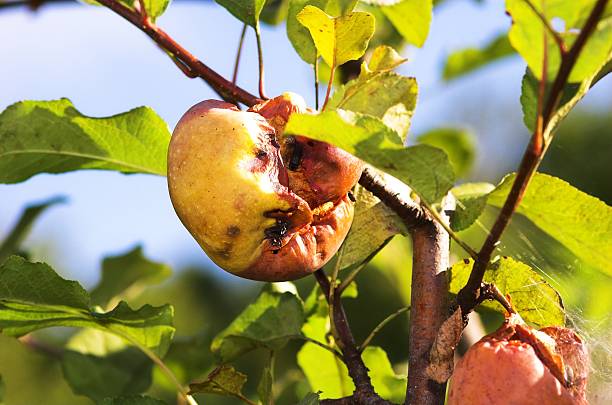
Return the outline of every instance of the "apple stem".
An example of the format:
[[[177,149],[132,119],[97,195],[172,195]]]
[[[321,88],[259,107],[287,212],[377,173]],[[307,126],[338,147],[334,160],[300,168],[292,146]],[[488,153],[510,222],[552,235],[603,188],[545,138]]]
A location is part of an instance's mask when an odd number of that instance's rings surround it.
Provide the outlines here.
[[[244,40],[246,35],[246,33],[248,26],[247,24],[244,24],[241,33],[235,60],[234,68],[232,78],[232,83],[235,87],[237,80],[238,74]]]

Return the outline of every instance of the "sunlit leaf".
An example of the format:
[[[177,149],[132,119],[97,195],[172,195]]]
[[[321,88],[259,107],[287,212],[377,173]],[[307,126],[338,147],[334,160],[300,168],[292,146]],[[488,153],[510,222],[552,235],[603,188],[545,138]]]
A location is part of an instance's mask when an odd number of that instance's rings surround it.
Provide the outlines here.
[[[84,169],[114,170],[126,173],[143,173],[161,175],[166,175],[166,156],[170,134],[166,123],[148,107],[141,107],[122,114],[103,118],[92,118],[81,114],[68,99],[61,99],[53,101],[25,101],[14,104],[0,114],[0,183],[13,183],[20,182],[40,173],[61,173]]]
[[[378,118],[340,110],[322,112],[316,115],[310,114],[292,114],[286,128],[286,134],[298,134],[333,144],[356,156],[379,169],[397,178],[407,184],[426,201],[435,202],[444,196],[452,186],[454,181],[454,173],[447,156],[442,150],[426,145],[419,145],[407,148],[402,145],[402,141],[398,134],[389,128]]]
[[[15,225],[3,242],[0,245],[0,264],[11,255],[16,254],[20,251],[21,245],[27,236],[34,222],[43,212],[52,206],[66,202],[66,197],[54,197],[38,204],[28,206],[23,212]]]
[[[144,5],[148,15],[152,21],[154,21],[165,12],[168,7],[170,3],[170,0],[144,0]]]
[[[447,155],[456,175],[459,177],[465,176],[471,170],[476,154],[476,147],[471,133],[464,129],[452,128],[439,128],[428,131],[417,138],[418,142],[436,147],[442,149]]]
[[[493,40],[481,48],[468,48],[459,50],[452,53],[447,57],[442,77],[446,80],[451,80],[463,76],[500,59],[514,54],[514,50],[511,45],[505,33],[493,39]]]
[[[372,116],[379,118],[389,127],[394,129],[403,140],[409,129],[413,113],[416,106],[418,86],[415,78],[402,76],[384,69],[371,71],[367,69],[362,71],[358,78],[350,81],[345,85],[338,87],[328,103],[328,109],[338,108]],[[378,68],[384,67],[384,61],[379,61],[374,64]]]
[[[319,8],[308,5],[297,16],[298,21],[309,30],[318,51],[328,65],[334,67],[341,65],[351,60],[356,60],[365,53],[368,43],[374,32],[374,18],[371,14],[363,12],[354,12],[338,17],[332,17]]]
[[[565,313],[560,295],[543,278],[526,264],[507,257],[502,257],[496,262],[492,263],[485,273],[484,282],[493,283],[504,295],[509,294],[512,305],[525,321],[538,328],[548,326],[565,324]],[[474,262],[470,259],[466,259],[453,265],[450,272],[451,276],[449,291],[454,294],[464,287],[469,277]],[[486,301],[481,305],[501,312],[505,311],[497,301]]]
[[[221,365],[211,372],[204,381],[190,384],[190,394],[201,393],[208,393],[227,396],[241,396],[242,389],[247,380],[247,376],[228,365]]]
[[[297,15],[303,10],[305,6],[310,5],[325,10],[329,0],[289,0],[288,14],[286,27],[287,31],[287,36],[299,56],[306,62],[313,65],[317,55],[317,51],[312,37],[309,30],[297,20]]]
[[[132,344],[149,350],[159,356],[164,356],[175,332],[172,326],[173,310],[171,306],[154,307],[146,305],[137,310],[133,310],[124,302],[120,302],[113,310],[104,313],[93,311],[90,307],[90,298],[86,291],[76,282],[63,279],[44,263],[31,263],[18,256],[11,256],[0,268],[0,329],[4,335],[20,336],[39,329],[55,326],[86,327],[94,328],[109,332],[119,336]]]
[[[373,52],[367,65],[368,70],[372,72],[381,72],[390,70],[394,69],[403,63],[408,60],[395,51],[391,46],[381,45],[376,48]]]
[[[432,0],[403,0],[389,6],[380,7],[382,11],[408,43],[419,47],[423,46],[428,35],[432,16]]]
[[[214,0],[219,4],[225,8],[238,19],[244,23],[254,27],[258,25],[260,15],[267,0]]]
[[[450,217],[450,222],[451,228],[455,231],[460,231],[466,229],[478,220],[486,205],[488,194],[496,187],[488,183],[466,183],[452,188],[451,193],[456,197],[456,207]]]
[[[533,178],[518,209],[518,213],[524,215],[538,227],[560,242],[579,258],[589,264],[608,274],[612,274],[612,214],[612,208],[598,199],[575,188],[565,181],[539,172]],[[514,175],[509,175],[501,183],[488,197],[488,204],[498,207],[502,206],[514,180]]]
[[[299,336],[304,319],[303,305],[299,297],[289,292],[282,293],[275,291],[269,286],[263,289],[255,301],[251,304],[224,330],[215,337],[211,345],[211,350],[224,362],[230,361],[250,351],[260,347],[272,350],[277,350],[285,346],[289,339]]]
[[[157,284],[168,278],[171,274],[171,270],[169,266],[162,263],[153,262],[144,257],[141,245],[122,255],[106,257],[102,263],[102,274],[101,279],[97,286],[91,291],[91,296],[92,300],[95,304],[104,306],[113,298],[120,295],[125,295],[129,292],[150,285]]]

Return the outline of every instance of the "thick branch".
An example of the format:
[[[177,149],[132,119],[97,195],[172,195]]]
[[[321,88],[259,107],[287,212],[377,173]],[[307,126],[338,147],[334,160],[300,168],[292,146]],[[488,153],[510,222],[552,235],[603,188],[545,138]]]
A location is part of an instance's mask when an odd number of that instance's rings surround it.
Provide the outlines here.
[[[147,21],[143,21],[140,13],[127,7],[124,4],[114,0],[99,0],[99,2],[115,12],[137,27],[145,33],[164,50],[173,55],[176,59],[184,64],[191,72],[204,80],[223,98],[229,100],[237,101],[249,106],[252,106],[260,101],[258,98],[240,87],[233,84],[203,63],[174,40],[164,31],[153,23]]]
[[[553,83],[541,117],[542,125],[538,125],[525,152],[510,192],[495,222],[476,259],[468,281],[465,287],[458,293],[458,304],[462,309],[462,313],[466,315],[482,300],[481,291],[483,276],[490,262],[492,255],[500,240],[501,236],[509,224],[512,216],[519,205],[530,181],[539,166],[546,148],[541,142],[542,138],[559,103],[571,72],[588,38],[594,30],[603,13],[608,0],[598,0],[585,24],[576,40],[568,52],[563,58],[559,70]],[[549,138],[546,142],[550,142]]]
[[[441,326],[449,312],[448,299],[448,284],[446,272],[449,266],[449,254],[450,244],[449,235],[438,222],[432,220],[419,225],[411,230],[413,249],[412,284],[411,296],[409,362],[407,394],[405,405],[439,405],[444,403],[445,393],[445,384],[440,384],[428,378],[426,371],[429,361],[429,352]],[[444,207],[442,213],[454,209],[454,199],[449,195],[443,202]],[[448,221],[449,217],[445,215],[442,219]]]

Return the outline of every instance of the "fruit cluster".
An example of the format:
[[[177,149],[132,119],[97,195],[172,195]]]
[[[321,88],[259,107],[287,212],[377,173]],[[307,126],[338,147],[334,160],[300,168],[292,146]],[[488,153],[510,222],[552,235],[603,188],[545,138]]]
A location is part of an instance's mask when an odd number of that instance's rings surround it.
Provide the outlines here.
[[[241,277],[264,281],[282,281],[300,278],[323,266],[336,253],[349,231],[353,216],[353,204],[348,193],[361,176],[362,162],[344,151],[326,143],[299,136],[283,136],[284,129],[290,114],[308,112],[303,99],[298,95],[287,93],[243,111],[231,104],[215,100],[208,100],[198,103],[186,112],[174,130],[168,153],[168,183],[171,200],[181,221],[212,260],[222,268]]]

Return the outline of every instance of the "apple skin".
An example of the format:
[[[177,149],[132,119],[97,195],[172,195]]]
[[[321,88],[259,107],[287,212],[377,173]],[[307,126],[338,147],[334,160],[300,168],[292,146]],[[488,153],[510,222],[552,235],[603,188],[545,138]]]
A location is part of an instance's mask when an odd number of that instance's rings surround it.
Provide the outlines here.
[[[281,154],[288,170],[289,184],[290,189],[307,201],[312,208],[323,204],[328,201],[335,201],[345,196],[358,181],[363,170],[364,165],[362,161],[345,151],[327,143],[313,140],[299,135],[289,135],[280,138]],[[295,93],[286,92],[279,96],[251,107],[250,111],[254,111],[266,118],[271,125],[276,129],[278,134],[282,134],[291,114],[311,112],[306,106],[304,99]]]
[[[558,327],[551,327],[536,331],[526,326],[520,326],[510,331],[507,324],[497,331],[483,338],[469,349],[456,366],[451,379],[447,405],[588,405],[585,392],[588,369],[588,356],[585,346],[577,335],[569,329]],[[555,355],[561,356],[566,370],[572,369],[572,384],[567,388],[543,362],[537,354],[539,344],[533,344],[533,339],[553,342],[555,349]]]
[[[254,112],[241,111],[231,104],[214,100],[207,100],[197,104],[185,113],[174,130],[168,153],[168,184],[171,201],[181,221],[212,260],[223,269],[242,277],[263,281],[284,281],[303,277],[321,267],[335,254],[349,231],[353,214],[353,205],[346,195],[333,202],[311,208],[305,200],[290,189],[288,174],[282,160],[275,130],[264,117]]]

